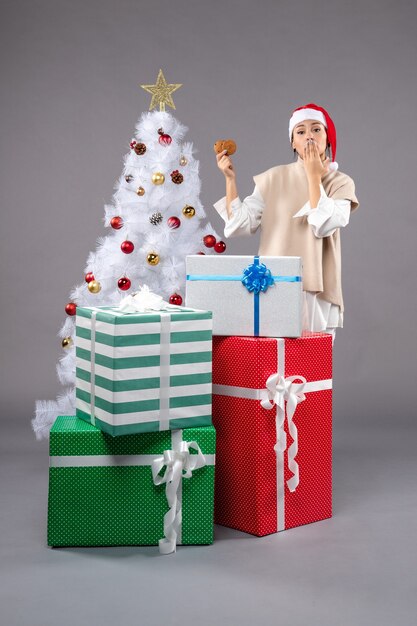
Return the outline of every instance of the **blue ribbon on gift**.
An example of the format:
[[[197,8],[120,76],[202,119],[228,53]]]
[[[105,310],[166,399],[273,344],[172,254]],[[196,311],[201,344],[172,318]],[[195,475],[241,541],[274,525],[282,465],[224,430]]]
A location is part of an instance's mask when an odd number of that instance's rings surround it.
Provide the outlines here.
[[[254,336],[259,336],[260,318],[260,293],[267,291],[269,287],[273,285],[277,282],[301,282],[301,276],[282,276],[284,275],[273,276],[271,272],[264,263],[260,263],[259,256],[255,254],[254,261],[243,272],[243,276],[229,275],[207,275],[187,274],[186,279],[192,281],[240,281],[246,287],[249,292],[254,294]]]

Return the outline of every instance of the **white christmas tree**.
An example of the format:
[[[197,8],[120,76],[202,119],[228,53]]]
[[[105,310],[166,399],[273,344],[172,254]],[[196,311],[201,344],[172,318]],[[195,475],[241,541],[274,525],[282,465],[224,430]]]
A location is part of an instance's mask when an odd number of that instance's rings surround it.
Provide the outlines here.
[[[187,254],[223,253],[226,247],[223,241],[218,241],[210,226],[199,198],[201,183],[199,176],[199,163],[193,156],[193,144],[183,141],[187,129],[165,110],[165,104],[175,109],[171,94],[182,85],[167,84],[161,69],[155,85],[142,85],[152,96],[150,111],[142,115],[137,124],[135,136],[130,143],[130,152],[125,156],[123,173],[116,184],[112,204],[105,207],[104,222],[111,232],[98,240],[96,250],[88,255],[84,282],[73,289],[70,295],[71,300],[65,307],[67,318],[59,333],[64,353],[57,365],[58,380],[67,388],[55,401],[38,401],[32,425],[38,439],[48,436],[50,428],[58,415],[75,415],[75,315],[77,306],[116,306],[125,296],[133,293],[145,285],[172,304],[183,304],[185,289],[185,258]],[[153,110],[159,104],[159,110]]]

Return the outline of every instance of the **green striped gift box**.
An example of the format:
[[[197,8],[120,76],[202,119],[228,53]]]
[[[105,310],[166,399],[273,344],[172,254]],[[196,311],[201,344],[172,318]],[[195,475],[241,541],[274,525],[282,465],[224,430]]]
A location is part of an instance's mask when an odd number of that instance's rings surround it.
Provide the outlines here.
[[[141,313],[123,313],[115,307],[77,307],[76,326],[76,413],[78,417],[91,423],[100,429],[112,435],[122,435],[211,425],[212,364],[212,313],[185,308]]]
[[[215,458],[215,431],[213,427],[196,428],[112,437],[74,416],[59,416],[51,429],[48,510],[48,546],[90,546],[157,545],[164,536],[164,517],[169,509],[166,494],[166,485],[153,483],[152,464],[154,460],[178,445],[178,437],[183,441],[195,441],[199,445],[206,464],[193,472],[191,477],[181,479],[178,496],[182,513],[182,523],[178,530],[176,544],[209,544],[213,542],[213,513]]]

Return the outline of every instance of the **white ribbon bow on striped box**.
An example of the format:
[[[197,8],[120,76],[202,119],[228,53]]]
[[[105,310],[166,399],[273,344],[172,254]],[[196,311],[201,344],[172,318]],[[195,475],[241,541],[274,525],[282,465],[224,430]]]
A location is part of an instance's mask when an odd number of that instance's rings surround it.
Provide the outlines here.
[[[125,313],[130,313],[152,311],[159,311],[163,309],[173,309],[177,310],[181,308],[177,305],[173,305],[163,300],[162,296],[158,295],[151,291],[147,284],[140,287],[138,292],[127,296],[120,301],[118,309]]]

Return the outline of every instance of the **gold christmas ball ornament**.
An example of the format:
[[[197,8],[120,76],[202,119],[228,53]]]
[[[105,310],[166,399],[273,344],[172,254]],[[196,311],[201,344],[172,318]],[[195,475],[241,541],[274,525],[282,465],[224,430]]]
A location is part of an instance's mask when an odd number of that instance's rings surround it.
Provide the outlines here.
[[[156,173],[152,174],[152,183],[156,185],[160,185],[164,183],[165,179],[165,177],[163,173],[159,172],[154,172]]]
[[[183,207],[182,211],[183,215],[187,218],[192,218],[195,214],[196,213],[195,208],[189,205],[187,205]]]
[[[187,165],[188,161],[186,157],[182,155],[180,158],[179,162],[181,166],[183,166]]]
[[[145,193],[145,189],[141,186],[140,185],[136,191],[137,195],[139,196],[143,196]]]
[[[160,259],[158,254],[153,252],[152,252],[147,255],[147,261],[149,265],[155,266],[159,263]]]
[[[99,282],[99,281],[94,280],[89,283],[88,284],[88,289],[91,293],[96,294],[100,292],[101,290],[101,285]]]
[[[71,337],[64,337],[62,340],[61,344],[64,349],[68,348],[72,345],[72,341]]]

